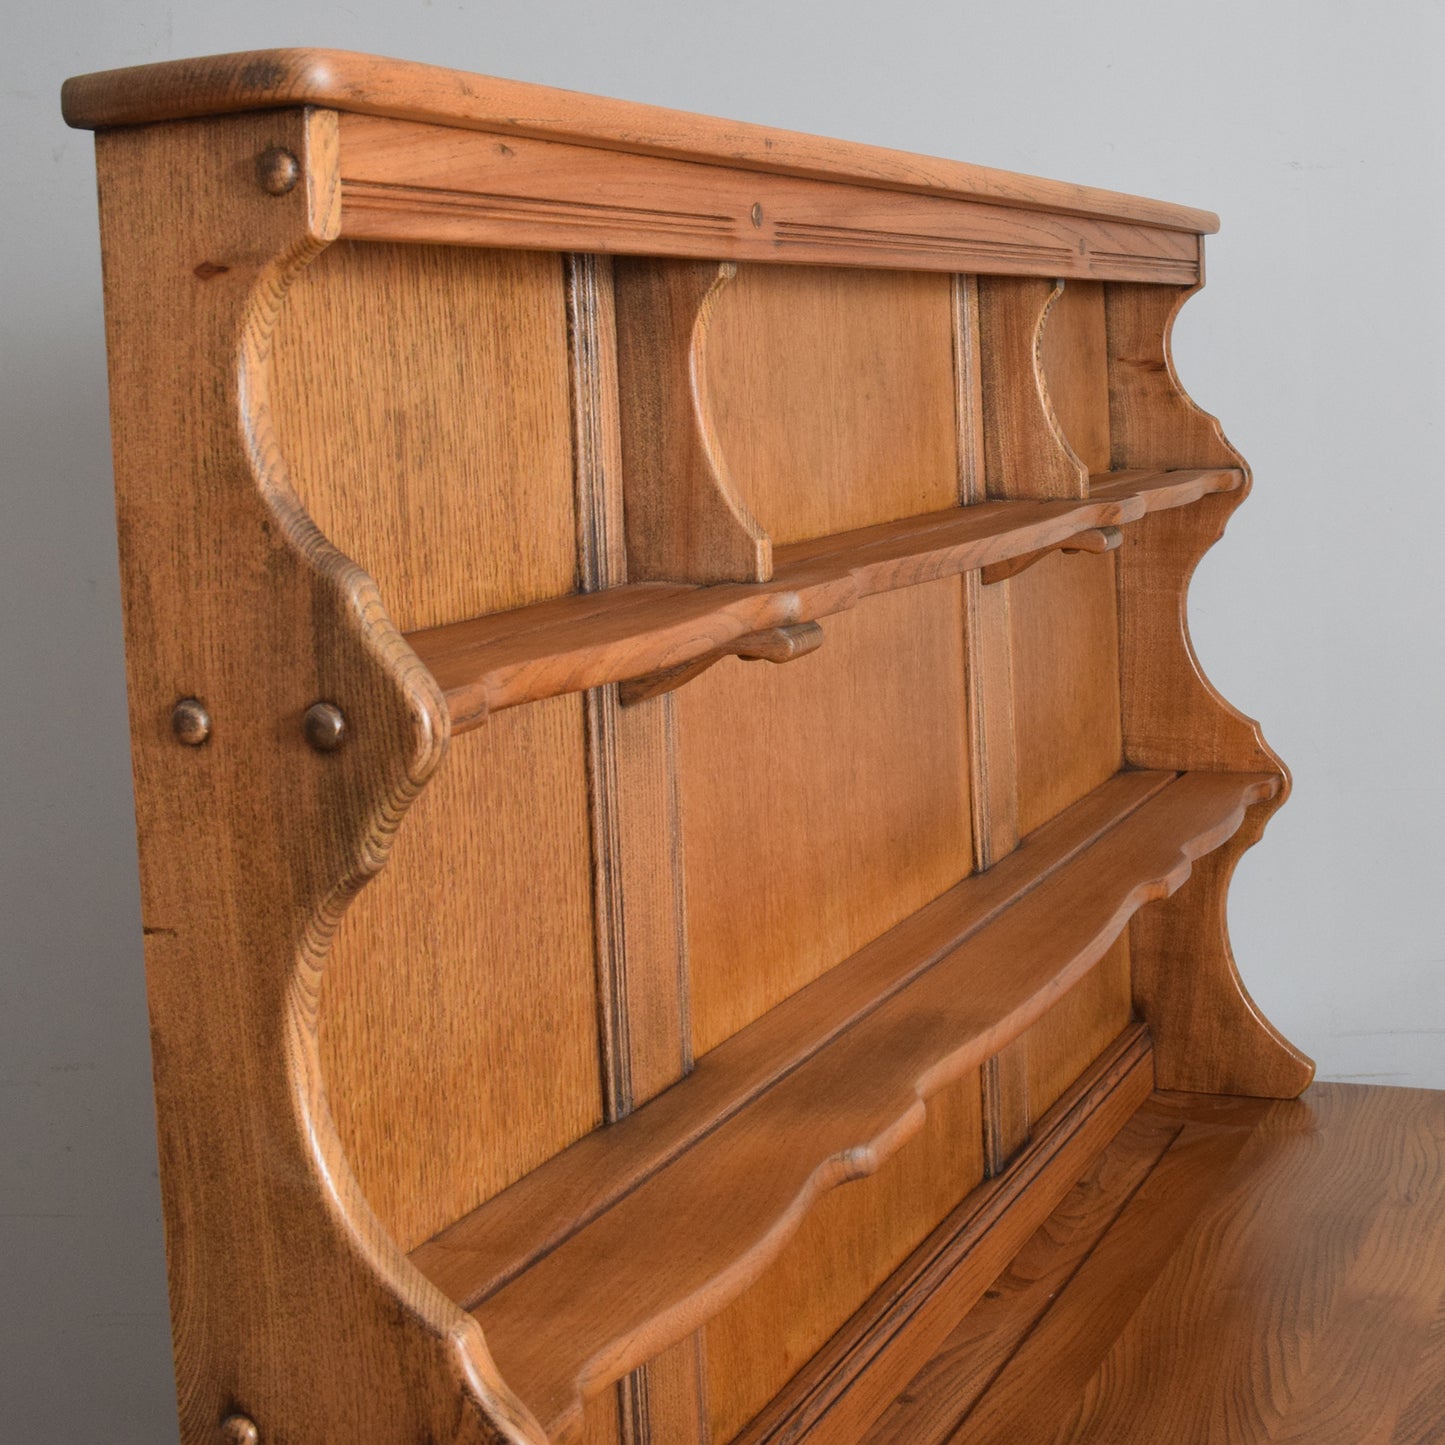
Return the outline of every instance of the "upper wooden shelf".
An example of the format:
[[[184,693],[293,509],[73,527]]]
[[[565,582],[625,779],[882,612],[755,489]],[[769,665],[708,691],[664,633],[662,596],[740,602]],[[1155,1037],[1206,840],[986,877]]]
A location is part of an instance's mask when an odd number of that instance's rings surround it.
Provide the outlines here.
[[[965,880],[704,1057],[691,1075],[627,1118],[591,1134],[411,1254],[424,1273],[478,1316],[500,1369],[555,1440],[573,1438],[583,1402],[704,1322],[759,1276],[822,1192],[871,1172],[920,1128],[928,1098],[1016,1038],[1095,964],[1141,905],[1172,894],[1189,877],[1192,863],[1234,835],[1249,805],[1274,796],[1279,780],[1272,774],[1125,772],[1047,824],[993,869]]]
[[[773,579],[765,583],[698,585],[638,582],[590,594],[575,594],[511,611],[414,632],[407,639],[446,694],[454,732],[476,727],[492,712],[555,695],[657,674],[717,654],[750,634],[813,620],[848,609],[865,596],[1004,562],[1057,546],[1106,526],[1115,526],[1242,485],[1242,471],[1220,468],[1102,474],[1092,479],[1089,498],[1057,501],[991,501],[776,548]]]
[[[358,114],[584,145],[636,155],[666,157],[782,176],[831,181],[897,192],[978,201],[1081,218],[1126,222],[1199,234],[1216,232],[1219,219],[1209,211],[963,163],[421,64],[329,49],[276,49],[211,56],[82,75],[66,80],[61,97],[65,118],[72,126],[94,129],[305,105]]]

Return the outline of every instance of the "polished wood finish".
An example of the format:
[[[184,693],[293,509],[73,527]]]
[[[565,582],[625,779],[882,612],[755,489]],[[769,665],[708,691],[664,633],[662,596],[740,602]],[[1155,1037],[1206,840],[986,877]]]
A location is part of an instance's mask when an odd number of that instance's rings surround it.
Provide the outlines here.
[[[1445,1401],[1439,1367],[1439,1323],[1445,1308],[1445,1094],[1323,1083],[1289,1103],[1161,1093],[1138,1113],[865,1438],[868,1445],[975,1445],[1024,1439],[1037,1442],[1307,1440],[1323,1445],[1419,1445],[1445,1435]]]
[[[1157,508],[1191,504],[1203,491],[1236,489],[1242,482],[1238,469],[1217,468],[1179,478],[1170,473],[1140,475],[1121,486],[1101,481],[1099,499],[1049,502],[993,502],[916,517],[775,549],[773,577],[767,584],[696,588],[667,583],[629,584],[595,596],[576,596],[407,634],[409,642],[442,684],[456,731],[478,726],[492,712],[549,696],[636,677],[716,654],[738,638],[760,630],[828,617],[877,592],[907,588],[1063,542],[1098,526],[1126,524]]]
[[[116,459],[156,1075],[183,1437],[665,1445],[858,1440],[1159,1077],[1171,1085],[1295,1093],[1310,1070],[1247,1001],[1222,926],[1229,872],[1289,783],[1279,759],[1197,672],[1183,622],[1189,573],[1245,490],[1248,469],[1180,390],[1167,355],[1172,315],[1199,277],[1200,212],[336,53],[292,51],[75,81],[68,114],[98,127]]]
[[[826,1445],[854,1445],[889,1406],[901,1381],[933,1358],[961,1316],[965,1318],[1001,1270],[1071,1188],[1081,1169],[1106,1145],[1146,1099],[1154,1084],[1147,1030],[1134,1025],[1115,1041],[1037,1123],[1032,1137],[1002,1173],[977,1190],[935,1231],[813,1360],[738,1436],[737,1445],[788,1445],[801,1439]]]
[[[662,155],[777,174],[852,181],[885,190],[961,197],[1071,215],[1131,221],[1198,235],[1216,231],[1218,218],[1207,211],[928,157],[419,64],[336,50],[293,49],[244,52],[95,73],[67,80],[61,97],[66,120],[73,126],[96,129],[243,111],[305,106],[558,140],[639,155]]]
[[[725,1121],[481,1302],[475,1311],[507,1378],[554,1433],[570,1429],[584,1399],[693,1328],[755,1276],[823,1191],[847,1179],[869,1174],[922,1126],[927,1097],[996,1052],[1093,965],[1142,903],[1174,892],[1188,876],[1190,864],[1234,833],[1251,801],[1271,795],[1269,777],[1193,774],[1168,785],[1077,858],[1031,888],[1020,901],[740,1109],[735,1104]],[[719,1214],[709,1180],[729,1179],[729,1208]]]
[[[136,543],[124,552],[128,675],[142,860],[142,899],[182,1432],[187,1441],[211,1439],[239,1404],[260,1428],[280,1419],[297,1438],[338,1438],[380,1418],[393,1438],[537,1439],[528,1413],[496,1376],[478,1327],[410,1267],[359,1187],[328,1106],[317,1033],[322,960],[349,898],[383,863],[403,813],[440,760],[448,722],[442,697],[386,617],[373,581],[323,539],[298,503],[274,443],[268,358],[283,285],[336,233],[334,117],[290,114],[106,134],[98,141],[120,529]],[[320,697],[365,721],[336,754],[306,746],[300,717]],[[307,182],[278,198],[248,185],[256,155],[279,143],[303,161]],[[205,747],[179,747],[169,724],[177,694],[201,699],[215,722]],[[257,1349],[256,1320],[289,1322],[285,1349]],[[224,537],[231,563],[195,575]]]
[[[783,264],[1076,277],[1195,284],[1200,276],[1199,236],[1185,231],[937,195],[921,195],[838,178],[819,181],[740,167],[729,156],[694,162],[566,143],[359,115],[342,115],[343,235],[354,239],[523,248],[564,246],[617,254]]]

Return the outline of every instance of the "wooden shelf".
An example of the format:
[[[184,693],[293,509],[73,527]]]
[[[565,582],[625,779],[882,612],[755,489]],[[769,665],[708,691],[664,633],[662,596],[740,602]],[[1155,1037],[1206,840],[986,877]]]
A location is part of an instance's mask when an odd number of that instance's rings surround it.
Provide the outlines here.
[[[1057,501],[994,501],[939,512],[776,548],[774,577],[766,583],[699,585],[639,582],[591,594],[575,594],[531,606],[410,633],[407,640],[438,681],[448,700],[454,732],[478,726],[489,713],[547,697],[647,676],[715,655],[751,633],[817,619],[845,610],[870,594],[906,587],[1054,548],[1084,533],[1137,520],[1150,512],[1188,505],[1211,493],[1235,491],[1244,481],[1237,468],[1110,472],[1092,478],[1089,498]]]
[[[627,1119],[596,1131],[412,1253],[412,1260],[447,1293],[475,1312],[503,1375],[557,1439],[576,1428],[582,1402],[694,1329],[742,1291],[777,1254],[816,1198],[837,1183],[870,1174],[921,1126],[928,1098],[1016,1038],[1095,964],[1141,905],[1177,891],[1193,863],[1236,833],[1250,804],[1275,796],[1279,781],[1273,774],[1125,772],[1050,822],[990,871],[967,879],[704,1057],[690,1076]]]

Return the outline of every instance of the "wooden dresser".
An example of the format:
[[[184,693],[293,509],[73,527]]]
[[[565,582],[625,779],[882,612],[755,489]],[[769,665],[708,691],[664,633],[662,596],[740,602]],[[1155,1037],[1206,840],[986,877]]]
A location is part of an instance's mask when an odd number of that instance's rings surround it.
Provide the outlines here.
[[[1184,622],[1188,578],[1250,486],[1247,465],[1180,387],[1168,354],[1172,319],[1200,282],[1208,212],[958,164],[343,52],[276,50],[82,76],[65,86],[66,118],[96,134],[149,998],[182,1433],[185,1442],[567,1442],[696,1445],[857,1442],[1154,1089],[1291,1098],[1313,1071],[1248,999],[1223,918],[1231,871],[1289,790],[1285,766],[1199,671]]]

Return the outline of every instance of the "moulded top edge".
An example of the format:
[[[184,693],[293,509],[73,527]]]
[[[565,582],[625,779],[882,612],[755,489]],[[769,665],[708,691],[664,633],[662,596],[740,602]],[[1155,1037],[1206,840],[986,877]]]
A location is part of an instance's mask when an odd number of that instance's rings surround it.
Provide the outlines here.
[[[96,129],[302,105],[541,138],[562,139],[630,153],[660,155],[765,172],[872,186],[880,189],[972,199],[1090,218],[1125,221],[1202,234],[1218,230],[1218,218],[1211,212],[1125,194],[947,160],[411,62],[329,49],[281,49],[234,53],[125,68],[72,77],[62,87],[63,117],[75,128]]]

